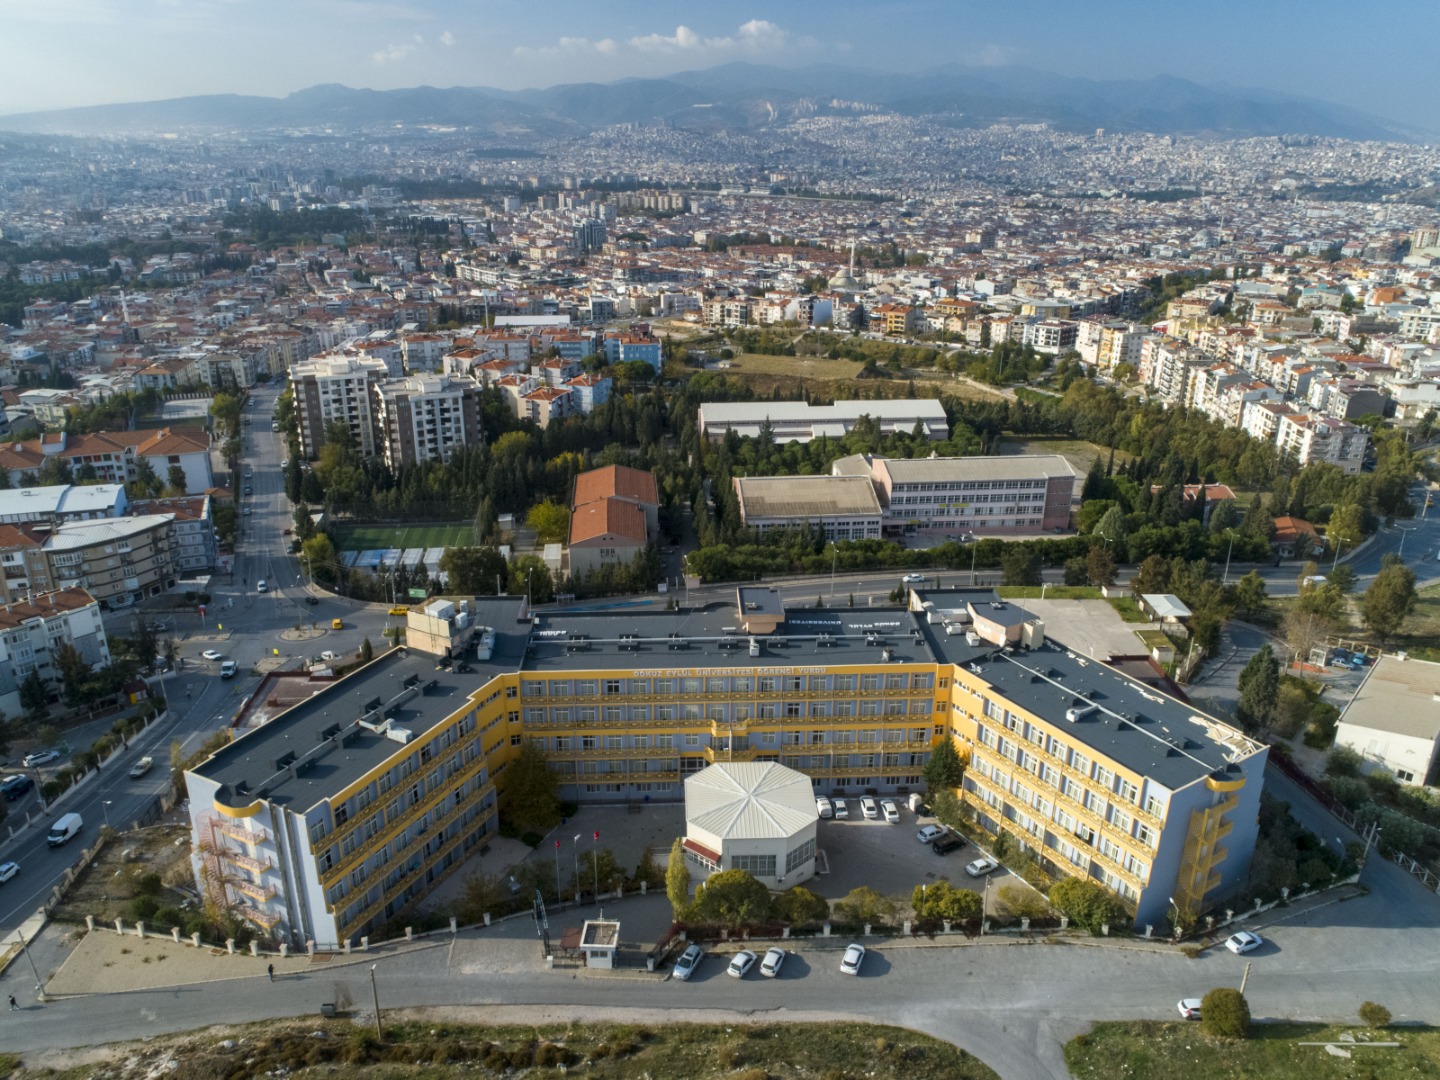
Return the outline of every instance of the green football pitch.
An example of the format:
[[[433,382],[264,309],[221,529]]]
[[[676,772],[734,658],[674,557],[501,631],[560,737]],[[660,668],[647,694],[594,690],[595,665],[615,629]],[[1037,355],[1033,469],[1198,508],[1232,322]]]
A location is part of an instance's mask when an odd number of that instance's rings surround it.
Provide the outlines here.
[[[474,545],[475,541],[472,522],[414,525],[388,524],[338,525],[327,530],[339,551],[354,551],[397,549],[436,548]]]

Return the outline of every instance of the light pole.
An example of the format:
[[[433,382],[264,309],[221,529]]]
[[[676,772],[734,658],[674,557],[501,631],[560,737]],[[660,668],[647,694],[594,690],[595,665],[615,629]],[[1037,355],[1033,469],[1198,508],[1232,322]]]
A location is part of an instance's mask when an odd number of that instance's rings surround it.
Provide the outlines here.
[[[597,829],[593,834],[592,863],[592,867],[594,878],[594,897],[598,909],[599,904],[598,883],[598,844],[599,832]]]
[[[1397,530],[1401,532],[1401,538],[1397,553],[1403,562],[1403,551],[1405,540],[1412,529],[1404,528],[1397,525]]]
[[[533,565],[527,568],[527,608],[533,607],[533,598],[531,586],[531,577],[533,574]]]
[[[834,601],[836,578],[836,563],[838,556],[838,546],[832,543],[832,571],[830,595],[830,599]]]
[[[103,800],[103,810],[105,826],[108,830],[110,826],[108,814],[109,807],[113,804],[111,800]]]
[[[372,988],[372,997],[374,1008],[376,1039],[383,1042],[383,1036],[380,1005],[378,998],[378,989],[376,981],[376,964],[372,964],[370,970],[370,980]]]
[[[575,901],[578,907],[580,900],[580,885],[578,873],[578,842],[581,838],[581,834],[575,834],[572,841],[572,852],[574,864],[575,896]]]
[[[977,583],[976,576],[976,558],[978,554],[978,547],[972,547],[972,560],[971,583],[972,587],[975,587]]]
[[[17,929],[16,933],[18,942],[32,970],[35,980],[35,988],[39,1002],[46,1002],[46,997],[41,978],[32,956],[28,950],[28,945],[22,931]]]
[[[1233,553],[1234,529],[1226,529],[1229,536],[1229,543],[1227,549],[1227,555],[1224,574],[1222,581],[1222,585],[1228,585],[1228,575],[1231,559],[1231,554]]]
[[[1343,547],[1343,543],[1348,542],[1350,538],[1340,537],[1336,537],[1334,560],[1332,562],[1332,576],[1338,567],[1338,560]],[[1402,538],[1402,547],[1403,545],[1403,536]]]

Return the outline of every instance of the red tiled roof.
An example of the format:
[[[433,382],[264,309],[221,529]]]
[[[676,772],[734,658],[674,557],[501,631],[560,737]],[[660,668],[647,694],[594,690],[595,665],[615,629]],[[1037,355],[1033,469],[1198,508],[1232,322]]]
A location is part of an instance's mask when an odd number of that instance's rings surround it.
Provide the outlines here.
[[[579,507],[591,502],[610,497],[616,497],[640,503],[659,506],[658,487],[653,473],[624,466],[612,465],[580,474],[576,478],[572,506]]]
[[[573,511],[570,526],[570,545],[607,536],[621,537],[642,545],[647,541],[646,519],[643,509],[634,503],[617,498],[606,498],[584,504]]]

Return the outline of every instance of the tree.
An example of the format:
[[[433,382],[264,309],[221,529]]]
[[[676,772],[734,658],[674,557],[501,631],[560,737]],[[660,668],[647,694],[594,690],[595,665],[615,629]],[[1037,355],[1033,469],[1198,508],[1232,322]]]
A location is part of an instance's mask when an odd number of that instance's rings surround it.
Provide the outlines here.
[[[963,922],[982,918],[983,898],[973,890],[955,888],[947,881],[941,880],[931,884],[914,887],[911,899],[911,905],[919,919],[926,920],[944,920],[954,922]]]
[[[1231,1039],[1242,1039],[1247,1036],[1250,1023],[1250,1011],[1245,997],[1236,988],[1222,987],[1211,990],[1203,996],[1201,1007],[1201,1022],[1204,1033],[1214,1038]]]
[[[1093,535],[1109,543],[1115,544],[1124,540],[1126,532],[1126,521],[1124,512],[1118,504],[1108,508],[1093,530]]]
[[[1352,548],[1364,539],[1364,511],[1360,505],[1353,503],[1345,503],[1334,508],[1326,528],[1326,539],[1333,553],[1340,544]]]
[[[1063,584],[1066,586],[1083,586],[1089,583],[1086,557],[1077,555],[1064,561]]]
[[[1091,584],[1104,587],[1112,585],[1115,581],[1117,568],[1115,557],[1108,547],[1092,545],[1086,557],[1087,576]]]
[[[1119,898],[1097,883],[1077,878],[1066,878],[1052,886],[1049,895],[1050,905],[1078,926],[1096,935],[1100,935],[1102,925],[1116,926],[1127,918],[1127,910]]]
[[[1366,1000],[1358,1009],[1359,1018],[1369,1027],[1388,1027],[1392,1020],[1392,1014],[1385,1006]]]
[[[554,576],[542,558],[532,555],[524,555],[515,559],[510,568],[508,590],[511,594],[528,595],[535,605],[553,602],[555,594]]]
[[[772,903],[768,889],[745,870],[728,870],[712,874],[697,890],[695,900],[690,909],[691,921],[707,925],[736,929],[765,922],[771,915]]]
[[[183,466],[177,464],[169,466],[167,473],[167,488],[169,492],[178,495],[182,495],[186,493],[188,485],[187,477]]]
[[[994,905],[995,913],[1013,918],[1040,918],[1049,914],[1050,906],[1044,896],[1025,884],[1016,882],[1000,886],[997,891]]]
[[[1399,563],[1382,566],[1363,598],[1361,607],[1364,623],[1380,640],[1382,644],[1399,631],[1405,620],[1413,611],[1416,603],[1415,576],[1409,568]]]
[[[19,689],[20,702],[29,717],[36,720],[44,716],[48,706],[48,693],[46,685],[36,669],[32,669],[21,683]]]
[[[373,658],[374,653],[373,646],[367,635],[362,641],[360,652],[361,659],[363,663],[369,663]]]
[[[951,791],[960,787],[963,780],[965,765],[956,749],[953,740],[947,735],[933,745],[929,760],[925,766],[924,775],[928,789],[932,792],[944,790]]]
[[[683,838],[677,836],[671,847],[665,875],[667,897],[672,907],[672,916],[675,921],[682,921],[689,907],[690,872],[684,856]]]
[[[85,699],[92,673],[89,665],[71,642],[65,640],[54,652],[54,665],[58,669],[62,682],[62,693],[67,704],[73,706],[81,704]]]
[[[339,559],[334,543],[326,533],[319,532],[302,541],[301,548],[302,562],[316,581],[327,583],[335,583],[339,578]]]
[[[1041,584],[1041,562],[1039,552],[1026,543],[1012,543],[1006,545],[1001,557],[1004,584],[1008,586],[1037,586]]]
[[[126,484],[127,493],[133,498],[155,497],[162,490],[162,486],[158,477],[148,458],[141,457],[136,460],[136,479]]]
[[[1241,578],[1235,585],[1234,597],[1238,609],[1248,618],[1262,610],[1267,600],[1267,591],[1265,581],[1257,570],[1252,570]]]
[[[1242,722],[1252,729],[1267,729],[1275,712],[1279,688],[1279,664],[1270,645],[1266,644],[1252,657],[1240,674],[1238,682],[1239,694],[1237,713]]]
[[[559,503],[548,499],[533,507],[527,515],[526,522],[537,534],[538,539],[542,542],[563,542],[569,537],[570,509]]]
[[[791,927],[795,927],[824,922],[829,917],[830,909],[829,902],[805,887],[796,885],[774,898],[774,906],[775,914]]]
[[[1157,554],[1153,554],[1146,557],[1139,565],[1135,576],[1130,583],[1131,590],[1136,594],[1165,593],[1170,589],[1172,572],[1170,564],[1165,558]]]
[[[558,777],[549,767],[548,760],[543,750],[533,742],[526,740],[507,770],[507,796],[504,809],[509,820],[518,827],[547,829],[559,824],[561,815],[558,794]]]
[[[894,917],[896,910],[895,903],[869,886],[862,886],[852,890],[842,899],[834,903],[833,908],[835,917],[843,922],[859,925],[884,922]]]
[[[1297,606],[1289,611],[1282,622],[1281,631],[1291,655],[1301,662],[1307,660],[1313,650],[1321,645],[1332,628],[1330,622],[1320,615],[1302,610]]]
[[[439,569],[447,574],[449,592],[472,595],[496,595],[497,583],[502,583],[508,578],[509,568],[501,552],[492,546],[446,548],[439,561]]]

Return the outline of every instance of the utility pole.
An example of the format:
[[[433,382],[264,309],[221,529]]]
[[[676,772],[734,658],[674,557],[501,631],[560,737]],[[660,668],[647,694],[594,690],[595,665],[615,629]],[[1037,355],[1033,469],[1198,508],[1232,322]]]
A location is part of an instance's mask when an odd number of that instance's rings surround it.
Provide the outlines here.
[[[372,964],[370,971],[370,977],[374,1010],[375,1029],[377,1040],[383,1042],[383,1035],[380,1006],[378,998],[378,990],[376,982],[376,964]]]
[[[21,930],[17,929],[17,941],[31,968],[35,979],[35,988],[38,1000],[43,1003],[47,1001],[41,978],[32,956],[28,950],[28,944]]]
[[[1233,549],[1234,533],[1233,529],[1229,529],[1229,544],[1227,548],[1227,556],[1224,574],[1222,581],[1222,585],[1228,585],[1228,576]]]
[[[1246,961],[1239,990],[1240,994],[1243,996],[1248,982],[1248,978],[1251,970],[1252,962]]]

